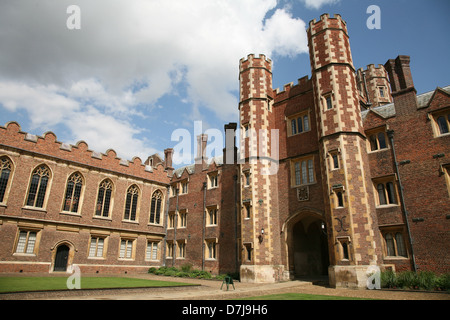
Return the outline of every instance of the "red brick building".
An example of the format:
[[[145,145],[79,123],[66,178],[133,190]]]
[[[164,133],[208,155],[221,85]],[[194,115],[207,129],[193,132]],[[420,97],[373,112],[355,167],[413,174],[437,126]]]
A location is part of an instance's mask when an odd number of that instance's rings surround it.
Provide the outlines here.
[[[89,150],[85,142],[73,146],[58,142],[51,132],[38,137],[21,132],[18,123],[10,122],[0,129],[1,180],[0,185],[0,271],[71,271],[74,264],[79,265],[82,272],[146,272],[150,266],[180,266],[187,264],[216,273],[240,272],[242,281],[271,282],[302,276],[328,275],[332,286],[365,287],[369,265],[398,270],[429,270],[441,273],[450,271],[450,85],[417,96],[407,56],[399,56],[383,65],[369,65],[366,70],[354,68],[346,24],[338,14],[332,17],[326,14],[310,22],[308,32],[312,78],[304,77],[280,90],[272,88],[272,62],[263,55],[251,55],[240,61],[240,124],[225,124],[226,140],[223,159],[206,159],[207,136],[198,136],[198,152],[194,164],[176,169],[172,168],[173,149],[166,149],[164,161],[156,154],[143,163],[138,157],[129,162],[117,158],[113,149],[101,154]],[[239,153],[236,148],[235,133],[238,126],[241,132]]]

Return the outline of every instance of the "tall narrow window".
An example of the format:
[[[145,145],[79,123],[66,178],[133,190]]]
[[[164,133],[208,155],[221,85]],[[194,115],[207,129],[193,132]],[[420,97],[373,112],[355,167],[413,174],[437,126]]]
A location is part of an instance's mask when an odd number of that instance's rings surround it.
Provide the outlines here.
[[[368,135],[369,139],[370,147],[371,151],[375,151],[380,150],[387,149],[388,147],[386,136],[384,129],[382,131],[376,132]]]
[[[382,206],[383,205],[392,205],[397,204],[397,202],[396,189],[393,181],[384,181],[376,184],[376,188],[378,196],[378,205]]]
[[[138,204],[139,192],[139,188],[135,185],[133,185],[128,188],[127,192],[125,208],[124,216],[124,220],[136,221],[136,215]]]
[[[6,201],[6,193],[8,185],[9,179],[12,169],[12,164],[10,160],[6,157],[2,157],[1,159],[0,157],[0,203],[2,203]]]
[[[161,218],[160,220],[161,215],[161,211],[163,195],[162,195],[161,191],[157,190],[153,194],[151,201],[150,218],[150,223],[159,224],[161,223]]]
[[[66,188],[66,192],[64,202],[63,211],[77,213],[78,211],[81,193],[82,188],[83,184],[83,179],[80,173],[77,172],[72,174],[68,179]]]
[[[207,240],[207,248],[206,246],[207,254],[207,259],[212,259],[210,260],[216,259],[216,255],[217,253],[216,249],[217,245],[216,240],[210,239],[212,240]]]
[[[303,129],[305,132],[310,130],[309,127],[309,117],[308,115],[304,115],[303,118],[303,125],[304,123]]]
[[[295,119],[291,120],[291,124],[292,134],[293,135],[297,134],[297,121],[298,120]]]
[[[106,179],[100,184],[97,198],[97,202],[95,215],[97,216],[104,217],[109,217],[109,214],[112,194],[113,186],[112,182],[108,179]]]
[[[314,166],[314,162],[312,157],[308,157],[310,158],[295,160],[291,162],[291,178],[292,184],[296,186],[303,185],[311,184],[315,182]]]
[[[330,108],[331,110],[333,106],[332,104],[332,100],[331,95],[328,95],[326,98],[326,103],[328,111]]]
[[[177,258],[185,258],[186,256],[186,240],[179,240],[181,241],[177,241],[178,249],[178,254]]]
[[[47,188],[50,178],[50,171],[48,167],[44,165],[41,165],[33,171],[33,172],[29,189],[28,194],[26,205],[39,208],[43,208],[46,194]]]
[[[295,169],[295,184],[297,185],[301,185],[301,173],[300,162],[296,162],[294,165]]]
[[[208,209],[208,216],[207,225],[211,226],[213,225],[217,225],[217,208],[212,208]]]
[[[443,116],[441,116],[437,118],[437,123],[439,128],[440,134],[444,134],[449,133],[449,126],[447,121],[445,117]],[[450,114],[449,116],[449,122],[450,120]]]

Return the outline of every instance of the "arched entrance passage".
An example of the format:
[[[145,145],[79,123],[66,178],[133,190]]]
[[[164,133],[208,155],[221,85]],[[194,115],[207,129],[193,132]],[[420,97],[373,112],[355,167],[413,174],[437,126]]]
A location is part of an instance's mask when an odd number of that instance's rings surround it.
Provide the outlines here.
[[[327,237],[325,232],[322,228],[323,216],[312,212],[303,212],[291,217],[286,223],[286,240],[288,255],[288,261],[291,277],[314,276],[328,275],[329,258]]]

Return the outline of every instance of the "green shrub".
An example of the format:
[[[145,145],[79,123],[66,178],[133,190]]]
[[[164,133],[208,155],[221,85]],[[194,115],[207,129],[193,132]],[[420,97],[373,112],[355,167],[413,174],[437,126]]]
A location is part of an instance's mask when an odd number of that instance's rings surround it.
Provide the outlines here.
[[[187,263],[181,266],[181,270],[186,273],[187,273],[191,272],[192,268],[192,265]]]
[[[417,280],[419,288],[427,290],[434,290],[436,287],[436,282],[437,278],[435,274],[433,272],[427,271],[422,271],[417,274]]]
[[[150,267],[148,271],[148,273],[150,273],[155,274],[158,269],[154,267]]]
[[[419,285],[418,277],[416,273],[412,271],[404,271],[406,272],[402,272],[397,275],[397,283],[398,287],[403,288],[405,288],[418,289]]]
[[[436,278],[436,283],[435,281],[436,288],[441,290],[450,291],[450,273],[446,273],[448,274],[443,274]]]
[[[396,288],[397,286],[397,282],[396,275],[392,270],[388,270],[388,271],[381,272],[381,278],[380,276],[381,283],[381,287],[386,288]]]

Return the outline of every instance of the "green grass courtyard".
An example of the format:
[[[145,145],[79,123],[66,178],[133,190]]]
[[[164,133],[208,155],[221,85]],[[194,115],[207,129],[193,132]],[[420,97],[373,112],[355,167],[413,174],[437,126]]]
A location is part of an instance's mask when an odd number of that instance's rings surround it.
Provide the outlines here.
[[[0,293],[15,292],[47,291],[52,290],[69,290],[67,286],[68,277],[0,277]],[[81,277],[80,282],[80,289],[101,289],[124,288],[135,288],[160,287],[183,286],[191,286],[192,284],[179,282],[165,281],[118,277]]]

